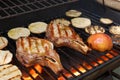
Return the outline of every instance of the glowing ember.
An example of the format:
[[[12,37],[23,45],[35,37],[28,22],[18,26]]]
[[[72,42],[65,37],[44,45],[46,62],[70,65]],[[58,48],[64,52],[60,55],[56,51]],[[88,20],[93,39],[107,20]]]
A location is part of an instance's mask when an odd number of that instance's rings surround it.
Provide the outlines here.
[[[80,74],[80,73],[76,71],[75,73],[74,71],[74,75],[79,76]]]
[[[38,64],[37,64],[33,67],[40,73],[42,73],[42,67]]]
[[[31,68],[30,73],[35,79],[38,75],[33,69],[32,70]]]
[[[73,69],[72,72],[73,74],[77,76],[81,74],[77,71]]]
[[[38,75],[32,68],[29,72],[32,76],[34,78],[36,78]],[[23,76],[23,79],[26,80],[32,80],[31,77],[27,77]]]
[[[106,54],[106,56],[110,57],[108,58],[113,58],[114,56],[109,53]]]
[[[80,66],[78,69],[83,73],[87,72],[86,71],[84,68]]]
[[[87,62],[83,62],[83,67],[84,65],[87,69],[91,70],[89,69],[92,69],[92,65],[91,67]]]
[[[102,56],[101,57],[103,60],[108,61],[110,59],[106,58],[108,57]]]
[[[99,65],[95,62],[91,62],[92,65],[97,66]]]
[[[60,80],[67,80],[62,76],[61,76],[57,79]]]
[[[104,62],[98,58],[97,57],[97,61],[100,65],[101,64]]]
[[[68,78],[72,77],[72,76],[69,72],[65,72],[64,74],[63,72],[64,76],[66,76]],[[63,79],[64,80],[63,77],[59,77],[59,79]]]
[[[32,78],[30,77],[23,77],[22,76],[23,80],[32,80]]]
[[[33,78],[36,78],[39,74],[38,75],[34,69],[30,69],[29,72],[30,76],[31,74]],[[40,73],[42,73],[42,67],[38,64],[37,64],[33,67]],[[34,80],[29,76],[23,76],[22,78],[25,80]]]

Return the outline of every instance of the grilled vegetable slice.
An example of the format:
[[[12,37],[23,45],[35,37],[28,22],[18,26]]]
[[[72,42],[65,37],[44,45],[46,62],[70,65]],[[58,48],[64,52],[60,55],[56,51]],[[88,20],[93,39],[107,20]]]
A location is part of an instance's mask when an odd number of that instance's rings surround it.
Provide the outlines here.
[[[18,27],[16,28],[10,29],[7,34],[8,34],[8,37],[15,40],[21,37],[26,37],[30,35],[30,33],[29,29],[22,27]]]
[[[111,19],[107,18],[100,18],[100,22],[102,22],[104,24],[112,24],[113,22]]]
[[[90,34],[100,33],[104,33],[105,31],[105,30],[103,27],[99,26],[88,26],[90,27],[87,27],[86,26],[85,31]]]
[[[72,25],[77,28],[84,28],[91,25],[91,20],[89,18],[79,17],[77,18],[75,18],[71,19]]]
[[[8,64],[6,65],[0,66],[0,80],[21,80],[22,73],[21,72],[17,66],[16,65]]]
[[[112,26],[109,28],[109,32],[112,34],[120,34],[120,26]]]
[[[0,50],[0,65],[6,64],[11,62],[12,60],[13,54],[8,50]]]
[[[40,33],[46,32],[47,24],[48,23],[42,22],[35,22],[33,23],[32,23],[28,26],[29,30],[33,33],[39,34]]]
[[[67,15],[65,16],[72,17],[78,17],[83,13],[77,10],[68,10],[65,14]]]
[[[0,37],[0,49],[2,49],[8,45],[8,41],[6,37]]]

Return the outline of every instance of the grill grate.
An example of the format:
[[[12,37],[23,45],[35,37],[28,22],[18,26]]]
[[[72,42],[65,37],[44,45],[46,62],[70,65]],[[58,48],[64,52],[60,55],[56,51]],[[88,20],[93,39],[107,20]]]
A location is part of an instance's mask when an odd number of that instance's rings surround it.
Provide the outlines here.
[[[0,0],[0,19],[7,18],[13,16],[19,16],[17,15],[33,12],[38,10],[45,9],[50,7],[54,7],[55,6],[64,4],[77,1],[78,0]]]
[[[115,45],[113,49],[110,51],[102,53],[98,53],[97,51],[93,51],[88,54],[90,55],[85,56],[76,51],[73,50],[69,48],[64,47],[58,48],[56,48],[57,52],[60,54],[61,60],[62,63],[65,70],[65,72],[64,72],[59,76],[53,73],[50,69],[46,67],[42,67],[42,72],[37,69],[36,66],[36,65],[31,67],[29,68],[25,68],[27,67],[22,66],[16,58],[15,55],[15,49],[16,49],[15,45],[15,41],[12,40],[8,38],[6,32],[1,34],[1,35],[6,36],[9,40],[10,43],[9,44],[7,48],[5,49],[9,49],[13,54],[14,52],[14,56],[13,60],[14,59],[12,63],[16,65],[20,68],[23,73],[23,75],[29,76],[29,79],[32,80],[57,80],[55,79],[62,80],[60,79],[64,80],[79,79],[84,79],[82,78],[88,75],[89,75],[97,70],[101,69],[102,68],[110,63],[111,63],[116,60],[120,58],[120,51],[119,53],[120,46]],[[79,10],[83,12],[83,14],[82,16],[90,18],[92,20],[92,24],[96,25],[94,24],[102,25],[99,21],[99,17],[101,16],[94,15],[94,14],[82,9]],[[86,39],[89,35],[84,32],[86,31],[82,31],[84,30],[74,28],[78,34],[80,34],[83,39]],[[31,36],[44,37],[44,34],[38,35],[31,34]],[[32,74],[29,72],[33,71],[37,76],[36,78],[32,75],[33,73]],[[106,30],[107,30],[108,27],[109,26],[104,25]],[[107,35],[108,33],[109,35],[111,34],[107,31]],[[118,25],[117,23],[113,23],[113,24]],[[24,77],[22,77],[22,80],[24,80]],[[31,2],[34,0],[30,0]],[[38,66],[40,67],[40,65],[37,65]]]
[[[81,79],[83,80],[84,77],[87,76],[96,71],[117,60],[120,58],[120,51],[119,53],[120,46],[116,45],[115,45],[111,51],[102,53],[98,53],[97,51],[91,51],[89,55],[85,56],[69,48],[64,47],[58,48],[56,48],[57,52],[60,54],[61,60],[62,63],[65,70],[66,71],[59,76],[53,73],[50,69],[46,67],[42,67],[42,71],[42,72],[37,69],[36,66],[36,65],[31,67],[27,68],[21,65],[17,59],[16,60],[15,53],[16,48],[15,45],[15,41],[9,39],[6,33],[8,32],[4,32],[0,35],[7,37],[9,41],[8,47],[5,48],[8,49],[14,54],[14,56],[12,64],[14,64],[18,66],[23,73],[23,75],[29,76],[29,80],[54,80],[59,79],[57,80],[63,79],[61,80]],[[0,6],[4,9],[0,9],[6,14],[1,13],[3,16],[2,18],[4,18],[8,17],[12,15],[25,14],[23,13],[34,11],[39,9],[46,8],[49,6],[58,5],[57,3],[62,3],[60,4],[67,3],[67,1],[65,0],[10,0],[6,3],[4,0],[1,0],[0,2]],[[100,16],[99,16],[95,14],[90,12],[83,9],[81,9],[79,10],[83,13],[82,15],[83,17],[87,17],[91,19],[92,20],[92,24],[95,25],[95,24],[98,25],[105,26],[106,32],[107,34],[111,35],[108,31],[108,26],[100,23],[99,20]],[[77,33],[85,40],[89,35],[84,32],[83,30],[74,28]],[[34,36],[43,38],[44,36],[44,34],[38,35],[31,34],[31,36]],[[37,76],[38,77],[34,78],[36,76],[34,76],[29,72],[33,71]],[[52,19],[48,19],[43,21],[48,22]],[[59,17],[63,18],[65,16],[54,17],[56,18],[60,18]],[[111,25],[118,25],[120,24],[114,23]],[[38,64],[39,68],[41,68],[40,64],[39,66]],[[24,77],[22,77],[22,80],[24,80]],[[11,3],[8,5],[7,3]],[[7,16],[4,17],[4,15],[5,15]],[[10,6],[9,8],[7,7]],[[97,53],[99,54],[96,54]]]

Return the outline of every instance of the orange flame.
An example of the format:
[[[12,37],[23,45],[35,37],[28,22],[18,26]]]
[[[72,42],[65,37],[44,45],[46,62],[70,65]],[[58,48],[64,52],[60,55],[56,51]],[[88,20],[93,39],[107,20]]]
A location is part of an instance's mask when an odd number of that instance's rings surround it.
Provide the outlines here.
[[[34,69],[30,69],[29,71],[30,75],[32,75],[33,78],[36,78],[39,74],[38,75]],[[37,64],[33,67],[40,73],[42,73],[42,67],[38,64]],[[22,78],[25,80],[34,80],[29,76],[24,76],[24,74]]]

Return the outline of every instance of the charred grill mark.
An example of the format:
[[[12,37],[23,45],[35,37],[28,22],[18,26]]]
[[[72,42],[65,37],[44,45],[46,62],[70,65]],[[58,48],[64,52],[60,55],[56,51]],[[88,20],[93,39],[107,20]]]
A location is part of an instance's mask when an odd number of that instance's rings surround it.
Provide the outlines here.
[[[45,43],[45,40],[42,40],[41,45],[43,49],[42,49],[44,53],[46,53],[47,47],[45,45],[46,41]]]
[[[70,35],[69,31],[68,33],[69,28],[66,27],[65,29],[65,33],[68,38]]]
[[[19,70],[15,67],[11,65],[8,65],[10,66],[5,67],[1,70],[0,71],[0,72],[4,71],[3,72],[7,70],[7,69],[11,70],[5,74],[1,74],[0,78],[4,76],[6,76]],[[9,80],[12,80],[16,77],[21,75],[19,74],[15,74],[14,78],[13,75],[10,79],[9,77]]]
[[[91,33],[91,28],[93,27],[87,27],[88,33],[92,34]]]
[[[95,25],[93,28],[95,32],[96,34],[99,29],[99,26],[95,27]]]
[[[30,52],[31,54],[31,44],[32,46],[31,41],[29,37],[27,39],[29,46],[28,45]]]
[[[1,70],[0,68],[0,72],[1,72],[6,69],[12,67],[12,65],[9,65],[5,67],[4,66]]]
[[[51,23],[50,26],[49,31],[50,31],[48,35],[49,35],[51,36],[50,37],[54,35],[54,30],[53,32],[54,27],[53,29],[53,23]],[[51,34],[52,35],[50,35],[50,34]]]
[[[44,44],[45,44],[45,40],[41,40],[41,46],[42,46],[45,53],[46,53],[46,48]]]
[[[77,35],[73,29],[71,27],[70,29],[72,34],[72,38],[77,38],[77,36],[75,35]]]
[[[102,32],[104,32],[104,29],[103,28],[99,26],[99,30]]]
[[[30,38],[28,38],[29,43],[30,53],[32,52],[32,48],[30,47],[32,47],[32,43],[30,42],[32,42]]]
[[[36,47],[38,52],[40,52],[41,48],[40,50],[41,46],[40,48],[41,42],[41,40],[37,40],[36,43]]]
[[[17,77],[22,77],[19,75],[17,75],[13,77],[8,80],[12,80]],[[16,69],[15,71],[17,71]]]
[[[59,25],[60,31],[60,36],[62,37],[66,37],[66,33],[64,27],[61,25]]]
[[[23,40],[25,39],[21,38],[20,39],[21,43],[20,41],[21,45],[21,49],[24,50],[24,41]]]
[[[4,63],[8,55],[8,53],[6,53],[6,55],[4,57],[3,61]]]
[[[3,43],[5,44],[5,42],[2,37],[0,37]]]
[[[56,37],[58,37],[57,34],[58,36],[57,31],[57,27],[54,21],[53,26],[53,30],[52,28],[53,32],[53,36]]]
[[[31,49],[32,53],[37,53],[37,50],[36,39],[33,39],[32,37],[31,42]]]
[[[65,27],[64,32],[65,30],[65,35],[67,38],[69,34],[67,34],[67,29]]]
[[[57,27],[58,31],[59,36],[61,36],[61,31],[59,23],[57,26],[58,28]]]
[[[35,44],[36,52],[40,53],[39,52],[38,46],[39,44],[37,41],[39,40],[35,40]]]
[[[95,32],[96,34],[97,32],[98,26],[96,27],[92,26],[94,27],[92,27]]]

